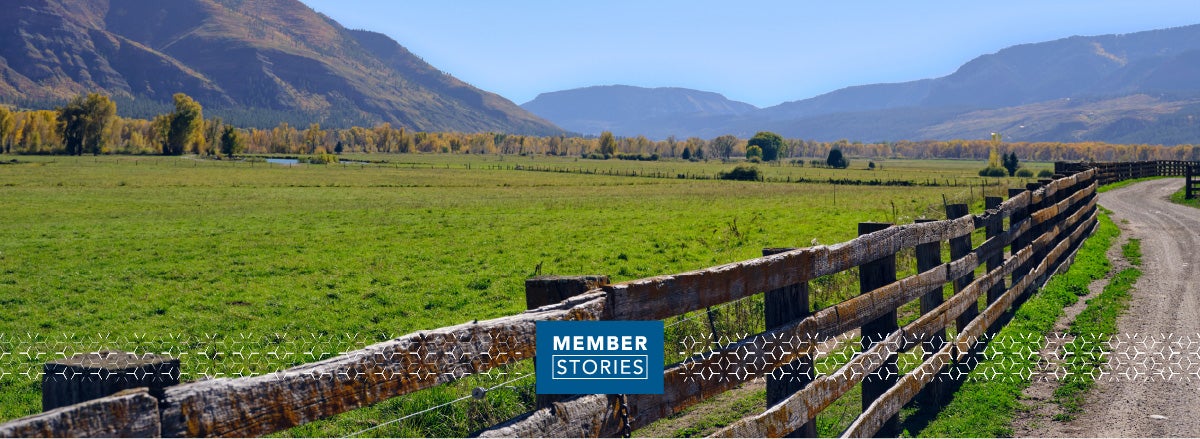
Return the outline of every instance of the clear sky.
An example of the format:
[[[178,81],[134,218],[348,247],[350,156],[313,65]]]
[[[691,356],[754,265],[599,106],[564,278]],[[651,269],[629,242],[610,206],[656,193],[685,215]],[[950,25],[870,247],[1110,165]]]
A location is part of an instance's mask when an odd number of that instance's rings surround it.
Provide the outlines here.
[[[349,28],[385,33],[436,67],[478,87],[503,95],[520,105],[540,93],[594,85],[624,84],[648,87],[677,86],[717,92],[761,107],[814,96],[846,86],[884,82],[899,82],[947,75],[974,57],[1017,44],[1039,42],[1072,36],[1124,33],[1200,23],[1200,4],[1193,0],[1010,0],[989,2],[926,0],[807,1],[605,0],[590,2],[574,0],[441,0],[301,0]]]

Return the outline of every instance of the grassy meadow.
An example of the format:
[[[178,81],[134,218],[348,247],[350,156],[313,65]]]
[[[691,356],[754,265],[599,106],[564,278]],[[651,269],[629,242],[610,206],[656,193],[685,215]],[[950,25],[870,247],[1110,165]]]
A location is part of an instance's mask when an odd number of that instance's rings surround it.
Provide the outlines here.
[[[983,206],[978,161],[876,161],[883,169],[866,171],[866,160],[852,160],[852,170],[759,165],[766,176],[777,179],[943,180],[952,186],[853,186],[812,183],[775,183],[636,177],[603,174],[711,175],[734,167],[720,162],[623,162],[540,157],[435,155],[371,155],[343,157],[383,163],[285,166],[271,164],[172,157],[21,157],[0,167],[0,350],[0,404],[0,421],[40,412],[40,364],[74,353],[103,349],[164,353],[182,358],[184,380],[263,374],[418,330],[513,314],[523,310],[523,280],[536,274],[608,274],[615,282],[695,269],[759,256],[762,248],[834,243],[854,237],[857,222],[909,222],[918,217],[943,218],[942,201],[970,202],[975,213]],[[489,377],[401,398],[283,433],[289,435],[344,435],[468,394],[471,386],[505,385],[506,377]],[[482,424],[444,421],[454,416],[437,412],[367,433],[371,435],[463,435]],[[531,379],[497,388],[505,402],[489,405],[467,400],[469,417],[498,420],[526,410],[532,399]],[[514,166],[590,170],[596,173],[517,171]],[[988,196],[1025,182],[989,180]]]

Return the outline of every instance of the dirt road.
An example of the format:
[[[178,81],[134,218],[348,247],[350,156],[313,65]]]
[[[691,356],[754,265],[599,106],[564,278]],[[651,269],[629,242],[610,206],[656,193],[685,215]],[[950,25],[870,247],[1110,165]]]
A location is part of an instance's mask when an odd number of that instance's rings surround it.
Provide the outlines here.
[[[1141,240],[1144,274],[1135,285],[1129,310],[1119,319],[1120,336],[1114,344],[1110,365],[1115,375],[1102,377],[1088,396],[1081,415],[1069,422],[1048,422],[1035,428],[1031,434],[1047,437],[1085,436],[1090,437],[1200,437],[1200,271],[1200,210],[1171,203],[1166,198],[1182,186],[1182,179],[1164,179],[1140,183],[1099,195],[1099,204],[1114,212],[1112,217],[1129,237]]]

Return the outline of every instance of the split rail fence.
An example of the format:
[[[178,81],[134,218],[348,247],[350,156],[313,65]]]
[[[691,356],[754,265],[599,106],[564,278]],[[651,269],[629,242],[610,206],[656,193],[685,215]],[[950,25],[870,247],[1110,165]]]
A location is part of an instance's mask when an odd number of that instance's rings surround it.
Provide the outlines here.
[[[579,395],[563,398],[539,398],[537,410],[476,433],[484,437],[524,436],[591,437],[620,435],[628,418],[637,429],[754,379],[767,379],[768,405],[763,412],[738,420],[714,436],[758,436],[813,435],[814,417],[861,382],[863,412],[843,434],[847,436],[897,435],[898,411],[933,382],[942,370],[970,356],[976,342],[1055,271],[1070,264],[1076,249],[1097,224],[1096,189],[1101,183],[1159,172],[1187,172],[1173,165],[1083,166],[1061,164],[1057,178],[1010,190],[1010,198],[988,197],[985,212],[970,215],[966,205],[947,205],[947,220],[901,224],[859,223],[859,237],[844,243],[796,249],[767,249],[763,257],[694,271],[611,284],[602,275],[576,284],[527,283],[527,311],[517,315],[418,332],[321,361],[266,375],[234,379],[222,378],[175,385],[156,390],[136,389],[60,408],[0,425],[0,436],[261,436],[476,374],[535,355],[535,322],[546,320],[659,320],[765,293],[767,330],[666,367],[662,395]],[[808,282],[857,267],[861,294],[813,313],[808,305]],[[854,331],[861,331],[862,351],[836,372],[818,377],[811,371],[816,347],[824,340]],[[909,373],[898,373],[896,356],[923,344],[924,361]],[[914,248],[919,273],[897,280],[896,254]],[[920,316],[901,328],[897,323],[897,308],[919,300]],[[972,234],[981,228],[987,239],[972,249]],[[951,260],[942,262],[942,243],[948,243]],[[944,285],[952,283],[955,294],[944,299]],[[957,329],[955,337],[945,339],[947,327]]]

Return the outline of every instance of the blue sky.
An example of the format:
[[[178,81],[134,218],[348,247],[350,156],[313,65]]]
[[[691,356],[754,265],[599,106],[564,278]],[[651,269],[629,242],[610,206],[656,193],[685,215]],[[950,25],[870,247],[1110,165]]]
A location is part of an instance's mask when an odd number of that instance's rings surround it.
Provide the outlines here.
[[[385,33],[436,67],[478,87],[497,93],[519,104],[534,98],[538,93],[594,85],[624,84],[649,87],[676,86],[712,91],[761,107],[806,98],[847,86],[883,82],[899,82],[947,75],[974,57],[1017,44],[1045,41],[1076,35],[1123,33],[1200,23],[1200,6],[1194,0],[1088,1],[1009,0],[1002,2],[941,1],[715,1],[699,0],[511,1],[301,0],[348,27]]]

